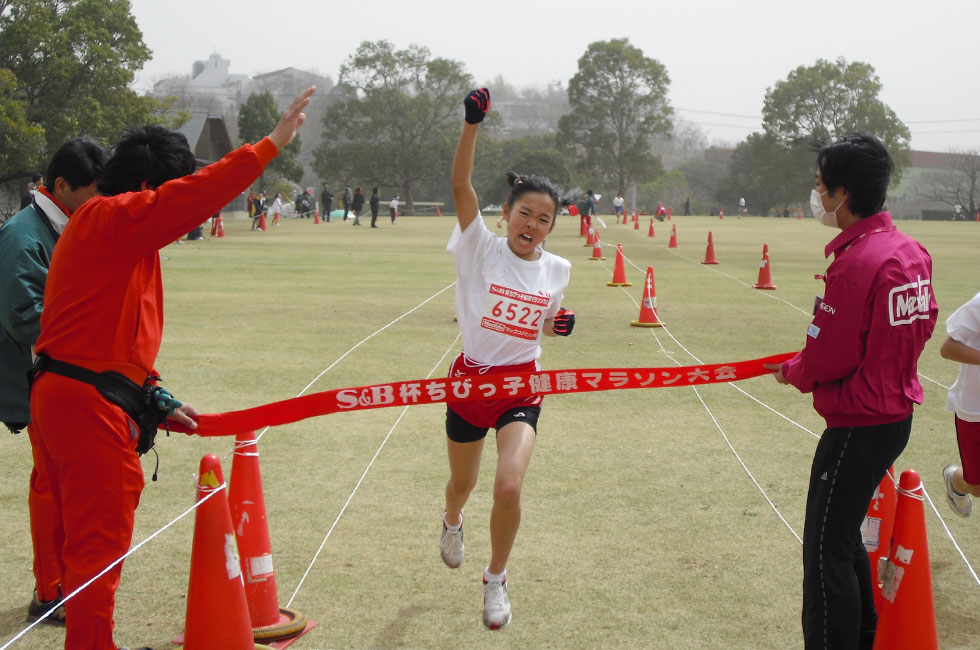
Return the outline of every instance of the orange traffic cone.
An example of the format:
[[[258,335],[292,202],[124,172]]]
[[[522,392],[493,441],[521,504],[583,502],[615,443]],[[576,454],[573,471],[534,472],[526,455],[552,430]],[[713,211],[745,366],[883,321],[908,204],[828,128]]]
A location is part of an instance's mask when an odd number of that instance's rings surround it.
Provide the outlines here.
[[[225,232],[223,226],[223,219],[219,214],[218,219],[218,233],[216,237],[221,238],[225,237]]]
[[[196,500],[200,502],[214,492],[219,491],[196,509],[183,645],[188,650],[220,648],[252,648],[254,643],[239,563],[220,463],[216,456],[209,454],[201,458]]]
[[[588,232],[588,227],[586,223],[585,217],[580,215],[580,236],[586,237]],[[570,211],[575,208],[575,206],[570,206]],[[571,214],[577,214],[577,209],[576,212]]]
[[[797,218],[798,220],[802,220],[802,209],[800,208],[798,208],[798,214]]]
[[[668,248],[677,248],[677,244],[676,225],[673,225],[668,246]]]
[[[923,489],[919,475],[913,470],[907,470],[900,476],[891,548],[887,560],[879,571],[879,579],[883,580],[882,597],[874,645],[874,649],[913,648],[920,650],[938,649],[938,642],[923,502]]]
[[[260,220],[259,227],[261,231],[266,231],[267,229],[266,218],[266,213],[262,212],[260,216]]]
[[[640,314],[638,320],[631,322],[631,326],[638,327],[662,327],[657,314],[657,306],[654,279],[654,272],[652,266],[648,266],[645,282],[644,292],[640,308]]]
[[[758,279],[757,283],[753,285],[755,289],[774,290],[778,287],[772,283],[771,278],[770,265],[768,251],[768,245],[764,244]]]
[[[667,210],[667,220],[671,220],[672,211],[670,207],[668,207]]]
[[[314,225],[319,225],[321,222],[318,207],[315,209],[314,216],[314,222],[313,220]]]
[[[867,514],[861,528],[863,542],[868,553],[871,568],[872,584],[876,609],[880,611],[881,593],[880,582],[878,578],[878,571],[879,559],[883,564],[887,559],[893,527],[897,497],[894,476],[894,467],[891,467],[882,479],[869,504]]]
[[[594,246],[596,235],[595,229],[592,227],[588,227],[587,232],[587,240],[584,246],[589,247]]]
[[[262,482],[254,431],[237,435],[232,470],[232,478],[228,496],[230,511],[240,555],[241,568],[244,579],[245,594],[251,621],[254,639],[259,641],[274,640],[297,636],[307,628],[307,622],[304,615],[294,610],[279,607]]]
[[[724,212],[723,208],[724,207],[720,208],[719,217],[719,219],[723,219],[724,217]]]
[[[648,237],[655,237],[654,220],[655,219],[651,218],[650,223]]]
[[[608,282],[606,286],[631,286],[631,283],[626,280],[624,261],[624,257],[621,242],[617,246],[617,250],[613,276],[612,281]]]
[[[439,205],[436,205],[436,216],[442,216],[441,212],[440,207]]]
[[[593,260],[604,260],[607,258],[602,255],[602,250],[600,238],[597,232],[594,241],[593,251],[592,256],[588,259]]]
[[[634,230],[640,230],[638,218],[634,218]]]
[[[219,215],[215,215],[211,220],[211,229],[210,236],[214,238],[217,234],[218,216]]]
[[[702,264],[718,265],[719,263],[715,256],[712,232],[709,230],[708,239],[705,259]]]

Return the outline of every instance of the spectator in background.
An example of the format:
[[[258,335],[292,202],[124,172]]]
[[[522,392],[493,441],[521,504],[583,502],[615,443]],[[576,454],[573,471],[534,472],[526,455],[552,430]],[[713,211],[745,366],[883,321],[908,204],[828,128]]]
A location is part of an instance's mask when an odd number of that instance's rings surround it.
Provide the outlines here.
[[[690,216],[690,199],[691,198],[687,197],[684,203],[684,216]]]
[[[276,192],[273,199],[272,208],[273,213],[272,226],[279,226],[279,217],[282,209],[281,192]]]
[[[324,182],[323,185],[323,189],[320,196],[324,214],[325,223],[330,223],[330,214],[332,210],[333,199],[334,197],[333,193],[330,191],[328,183]]]
[[[373,189],[369,202],[371,214],[371,228],[377,228],[376,223],[379,211],[380,205],[379,189],[376,185]]]
[[[36,173],[32,175],[32,180],[28,185],[27,192],[21,197],[20,208],[22,210],[31,204],[34,194],[43,181],[43,178],[41,174]]]
[[[399,195],[397,194],[393,196],[393,197],[389,205],[390,216],[392,225],[394,226],[397,215],[397,211],[399,203]]]
[[[29,205],[18,212],[0,230],[0,419],[13,433],[27,428],[34,456],[28,496],[34,559],[35,590],[27,612],[30,618],[37,618],[51,610],[57,611],[47,620],[64,623],[64,609],[61,605],[61,547],[57,542],[52,488],[47,468],[38,450],[37,434],[30,420],[28,375],[32,366],[33,347],[39,336],[46,280],[54,248],[71,215],[96,193],[96,185],[109,156],[100,145],[88,138],[73,138],[64,143],[52,157],[46,173],[52,186],[38,188]]]
[[[738,218],[740,218],[743,214],[747,213],[746,208],[746,203],[743,195],[739,200],[738,204],[739,208]]]
[[[352,194],[350,186],[345,186],[342,196],[343,206],[344,211],[343,220],[345,222],[347,221],[349,212],[350,212],[352,200]]]
[[[364,197],[359,186],[355,190],[351,203],[351,211],[354,215],[354,219],[353,226],[360,226],[359,215],[363,209]]]

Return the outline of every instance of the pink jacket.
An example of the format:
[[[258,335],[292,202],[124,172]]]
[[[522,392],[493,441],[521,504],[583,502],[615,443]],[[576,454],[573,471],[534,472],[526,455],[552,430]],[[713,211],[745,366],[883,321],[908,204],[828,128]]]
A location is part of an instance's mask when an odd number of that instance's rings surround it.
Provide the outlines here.
[[[895,229],[889,213],[883,212],[861,220],[844,230],[825,247],[825,257],[835,256],[825,275],[825,295],[808,330],[805,348],[795,357],[783,364],[782,372],[786,380],[803,392],[813,392],[814,408],[826,421],[828,427],[871,426],[901,421],[913,413],[913,403],[922,404],[923,392],[917,377],[917,361],[935,326],[938,310],[931,283],[931,257],[920,243]]]

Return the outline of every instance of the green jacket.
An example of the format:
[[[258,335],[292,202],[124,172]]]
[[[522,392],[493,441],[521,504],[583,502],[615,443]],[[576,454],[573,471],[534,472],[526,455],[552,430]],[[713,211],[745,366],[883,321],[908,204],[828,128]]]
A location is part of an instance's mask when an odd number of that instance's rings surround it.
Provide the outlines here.
[[[0,422],[28,423],[30,419],[27,374],[32,366],[30,348],[38,339],[45,284],[52,254],[58,235],[46,217],[32,204],[17,213],[0,228]]]
[[[581,215],[586,216],[590,216],[595,214],[595,201],[593,196],[585,195],[579,201],[577,206]]]

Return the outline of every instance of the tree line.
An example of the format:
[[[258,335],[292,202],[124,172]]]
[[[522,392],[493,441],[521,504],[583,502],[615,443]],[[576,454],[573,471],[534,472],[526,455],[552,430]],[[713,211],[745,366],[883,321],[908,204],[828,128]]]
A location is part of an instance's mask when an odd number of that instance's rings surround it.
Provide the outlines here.
[[[620,191],[645,211],[661,201],[678,207],[688,197],[696,214],[744,198],[756,214],[806,204],[814,173],[813,146],[856,130],[879,136],[896,160],[896,183],[908,161],[910,131],[880,98],[882,84],[869,63],[821,60],[797,67],[767,90],[762,102],[762,131],[747,136],[724,163],[707,156],[690,157],[668,170],[663,163],[676,148],[701,144],[691,126],[676,118],[668,98],[670,78],[666,67],[624,38],[589,43],[566,87],[567,108],[554,133],[507,137],[500,115],[492,112],[487,124],[492,137],[481,140],[475,186],[484,204],[501,203],[506,197],[505,171],[544,174],[563,187],[590,188],[611,198]],[[111,145],[129,124],[179,125],[187,114],[167,110],[174,102],[136,94],[128,85],[151,56],[126,0],[0,0],[0,183],[21,185],[67,137],[85,133]],[[323,116],[322,140],[314,146],[309,172],[332,185],[380,186],[399,194],[409,209],[415,199],[451,201],[448,173],[461,122],[461,97],[477,84],[461,62],[432,55],[428,48],[414,44],[399,50],[387,41],[364,42],[344,61]],[[280,112],[271,93],[254,93],[240,106],[237,126],[241,142],[253,141],[271,129]],[[922,195],[948,196],[972,211],[978,202],[976,151],[965,154],[964,173],[942,176],[943,187],[923,188]],[[307,172],[299,158],[300,144],[297,140],[268,168],[263,183],[270,187],[289,181],[300,183]]]

